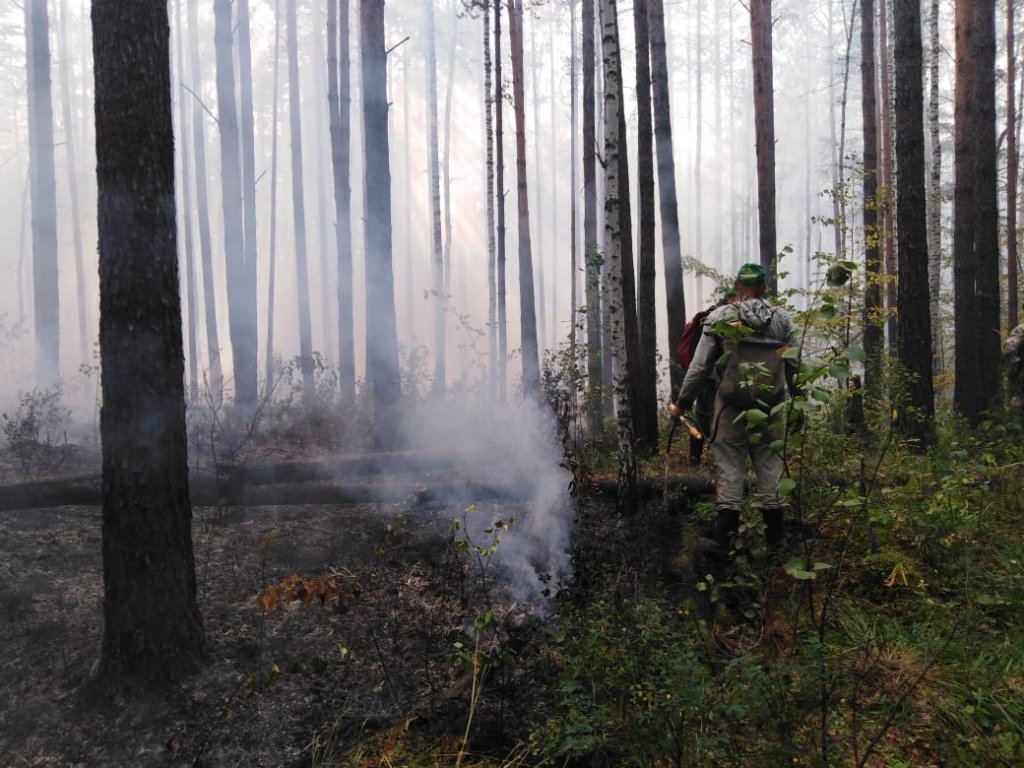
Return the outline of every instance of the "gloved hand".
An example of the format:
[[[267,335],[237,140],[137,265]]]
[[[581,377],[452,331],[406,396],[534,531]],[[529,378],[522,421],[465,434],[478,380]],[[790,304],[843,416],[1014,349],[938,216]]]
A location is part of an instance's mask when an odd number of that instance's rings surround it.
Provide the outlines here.
[[[672,403],[668,407],[669,413],[673,420],[677,421],[681,419],[686,411],[692,406],[692,404]]]

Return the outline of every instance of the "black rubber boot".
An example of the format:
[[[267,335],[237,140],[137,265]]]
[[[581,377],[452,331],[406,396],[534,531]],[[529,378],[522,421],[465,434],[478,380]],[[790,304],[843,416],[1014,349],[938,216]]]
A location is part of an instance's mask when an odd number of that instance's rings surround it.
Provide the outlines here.
[[[705,556],[722,561],[726,560],[732,547],[732,540],[739,528],[740,511],[729,508],[719,508],[713,526],[712,538],[702,537],[698,540],[698,551]]]
[[[780,507],[761,509],[762,518],[765,525],[765,530],[766,542],[769,549],[776,550],[783,549],[785,542],[785,537],[784,508]]]

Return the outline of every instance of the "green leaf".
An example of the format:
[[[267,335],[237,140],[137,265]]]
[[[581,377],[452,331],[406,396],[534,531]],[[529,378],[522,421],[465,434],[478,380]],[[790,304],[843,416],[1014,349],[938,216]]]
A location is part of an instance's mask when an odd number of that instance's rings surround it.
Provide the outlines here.
[[[743,413],[748,424],[757,425],[765,423],[769,418],[768,414],[761,410],[757,409],[749,409]]]
[[[784,348],[781,357],[784,359],[798,360],[800,357],[800,351],[799,347],[793,346],[788,346]]]
[[[786,573],[793,578],[799,580],[808,580],[815,579],[817,575],[815,571],[809,571],[804,568],[803,560],[798,556],[793,556],[783,567]]]
[[[835,317],[836,313],[836,309],[834,305],[822,305],[817,311],[820,318],[825,320],[829,320]]]
[[[850,345],[845,352],[845,357],[849,360],[862,362],[866,360],[866,355],[862,347],[858,345]]]
[[[778,484],[778,492],[782,495],[788,495],[795,489],[797,484],[795,479],[786,477],[780,480]]]
[[[842,364],[836,363],[829,366],[829,375],[838,380],[845,380],[849,378],[850,374],[850,370],[848,366]]]

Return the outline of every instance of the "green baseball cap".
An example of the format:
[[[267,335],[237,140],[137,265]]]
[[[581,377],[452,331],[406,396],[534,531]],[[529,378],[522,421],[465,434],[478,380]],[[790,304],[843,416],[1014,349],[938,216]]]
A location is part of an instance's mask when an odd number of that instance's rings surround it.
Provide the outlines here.
[[[737,281],[741,284],[749,286],[760,286],[766,284],[766,273],[764,269],[761,265],[753,263],[747,263],[740,268],[737,274]]]

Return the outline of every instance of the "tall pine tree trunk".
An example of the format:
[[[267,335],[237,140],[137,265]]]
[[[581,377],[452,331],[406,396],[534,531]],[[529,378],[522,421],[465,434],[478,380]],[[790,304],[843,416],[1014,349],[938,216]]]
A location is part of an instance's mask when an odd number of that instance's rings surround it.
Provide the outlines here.
[[[524,396],[538,396],[540,385],[539,358],[535,304],[533,267],[526,159],[525,93],[523,51],[523,15],[522,0],[508,0],[509,32],[513,79],[513,103],[516,121],[516,147],[519,269],[522,371],[522,385]]]
[[[258,396],[257,373],[258,364],[257,295],[257,252],[255,145],[252,66],[251,57],[249,0],[235,0],[238,14],[237,29],[239,73],[242,204],[243,249],[238,278],[241,283],[235,288],[241,296],[240,307],[242,313],[240,333],[245,347],[246,373],[241,380],[236,369],[236,399],[243,404],[254,405]]]
[[[189,388],[186,395],[190,404],[197,402],[199,390],[199,380],[197,338],[197,321],[198,317],[195,262],[195,248],[192,212],[193,208],[192,193],[192,163],[188,127],[188,111],[185,106],[188,95],[184,90],[184,39],[185,31],[181,17],[182,0],[175,3],[175,25],[177,31],[175,57],[176,76],[179,93],[175,102],[178,108],[178,129],[176,133],[179,151],[182,204],[182,231],[184,236],[185,276],[187,303],[187,336]]]
[[[296,275],[298,296],[297,310],[299,326],[300,366],[302,373],[304,396],[311,397],[314,391],[314,369],[312,353],[312,334],[304,194],[300,86],[298,57],[296,0],[286,0],[287,53],[288,64],[291,166]]]
[[[265,373],[268,389],[273,386],[275,376],[274,365],[274,335],[276,284],[277,193],[278,188],[277,181],[279,125],[279,85],[281,21],[280,0],[274,0],[274,32],[273,63],[271,164],[270,177],[270,224],[268,266],[268,298]]]
[[[864,385],[866,390],[877,397],[881,391],[882,354],[884,342],[881,291],[882,272],[879,256],[878,203],[877,188],[877,118],[875,93],[874,0],[860,0],[861,14],[861,63],[862,117],[864,152],[863,161],[863,212],[865,263],[865,275],[863,321],[863,344],[866,357]]]
[[[638,367],[636,372],[638,392],[636,418],[637,434],[642,446],[652,452],[657,448],[658,438],[657,365],[657,335],[655,289],[655,216],[653,138],[647,0],[634,0],[634,17],[636,48],[638,131],[638,172],[639,200],[638,223],[639,239],[637,316],[639,327]]]
[[[927,220],[929,260],[928,270],[929,280],[929,311],[932,333],[933,374],[938,375],[945,369],[945,345],[943,341],[940,300],[942,267],[942,217],[942,189],[941,185],[942,153],[940,136],[939,87],[939,63],[941,54],[939,30],[939,0],[932,0],[928,19],[929,41],[929,92],[928,123],[930,142],[930,161],[928,173],[928,197]]]
[[[507,395],[507,362],[508,356],[507,335],[506,288],[506,237],[504,171],[504,127],[503,114],[504,92],[502,73],[501,18],[501,0],[494,0],[495,6],[494,43],[495,95],[494,99],[496,132],[495,144],[496,150],[497,262],[496,292],[498,345],[498,403],[505,403]]]
[[[934,395],[932,377],[931,345],[924,341],[931,339],[932,331],[929,309],[927,208],[925,192],[923,114],[923,80],[920,3],[896,3],[894,7],[896,158],[899,171],[897,200],[898,236],[898,354],[901,365],[909,375],[907,407],[900,408],[897,427],[905,437],[916,440],[919,447],[928,447],[934,440]]]
[[[954,267],[956,359],[955,364],[954,407],[975,427],[986,411],[997,403],[1000,379],[994,374],[1000,366],[999,328],[1000,322],[998,215],[996,191],[995,83],[994,78],[995,48],[994,0],[956,0],[955,165],[954,212]]]
[[[86,294],[86,283],[82,239],[77,157],[70,83],[71,66],[70,57],[68,7],[67,0],[60,0],[60,15],[57,27],[60,65],[59,72],[61,87],[61,112],[68,169],[69,193],[71,210],[79,333],[79,361],[81,365],[90,365],[89,339],[91,327],[89,323]],[[194,332],[190,321],[190,351],[194,354]],[[188,309],[192,312],[192,301],[190,297]],[[178,57],[182,53],[179,44]]]
[[[122,695],[181,680],[203,658],[203,629],[197,602],[187,464],[180,297],[177,260],[167,4],[163,0],[129,3],[118,0],[93,0],[92,13],[95,84],[100,296],[100,337],[103,401],[100,426],[102,442],[104,631],[98,670],[99,681]]]
[[[24,4],[26,31],[26,45],[28,100],[29,166],[32,217],[31,222],[34,300],[36,367],[36,386],[48,387],[56,383],[60,376],[58,254],[51,76],[47,0],[28,0]]]
[[[328,74],[328,94],[335,215],[335,234],[337,251],[338,357],[339,394],[342,404],[351,404],[355,394],[351,202],[350,172],[351,167],[350,43],[349,0],[328,0],[327,44]]]
[[[760,262],[767,272],[769,291],[777,291],[775,185],[775,144],[771,0],[750,0],[750,8],[754,98],[758,193],[759,248]]]
[[[663,0],[648,0],[653,94],[654,126],[657,151],[657,165],[659,200],[662,228],[661,232],[665,281],[668,335],[669,345],[671,350],[681,335],[687,319],[686,314],[675,180],[675,167],[672,141],[671,116],[663,6]],[[682,368],[673,360],[670,364],[670,377],[672,393],[677,393],[682,382]]]
[[[486,215],[488,254],[488,393],[493,402],[497,397],[498,346],[497,341],[497,279],[495,220],[494,102],[492,91],[492,73],[493,65],[491,56],[492,46],[490,23],[490,1],[486,0],[483,5],[484,100],[485,121],[486,167]]]
[[[391,191],[388,128],[388,103],[386,89],[386,54],[384,44],[384,0],[360,0],[360,27],[363,111],[363,135],[365,139],[365,247],[367,376],[374,400],[374,438],[377,449],[393,449],[402,443],[399,436],[401,391],[399,372],[392,261]]]
[[[893,203],[892,146],[893,133],[891,113],[888,25],[888,0],[879,0],[878,15],[879,82],[880,86],[879,128],[881,132],[880,147],[880,158],[881,168],[878,176],[881,188],[878,198],[879,235],[882,252],[882,265],[885,276],[883,300],[886,309],[885,324],[889,352],[895,356],[897,349],[896,280],[893,222]]]

